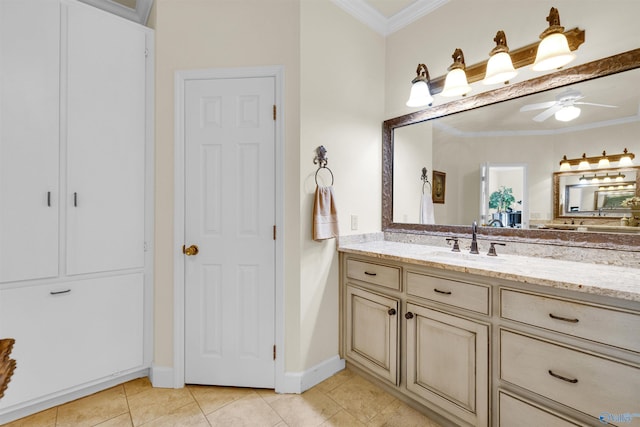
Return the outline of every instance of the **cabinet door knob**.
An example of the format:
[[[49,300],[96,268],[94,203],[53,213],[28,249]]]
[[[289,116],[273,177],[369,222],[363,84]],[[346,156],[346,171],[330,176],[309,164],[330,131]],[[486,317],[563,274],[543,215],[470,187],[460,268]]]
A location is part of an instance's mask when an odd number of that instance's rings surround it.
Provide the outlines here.
[[[391,308],[388,310],[388,314],[392,316],[396,314],[396,310],[395,308]]]
[[[408,319],[412,319],[414,317],[413,313],[409,312],[408,311],[405,315],[405,318]]]
[[[189,247],[188,248],[183,245],[183,253],[188,256],[193,256],[198,254],[199,253],[199,249],[197,245],[192,245]]]

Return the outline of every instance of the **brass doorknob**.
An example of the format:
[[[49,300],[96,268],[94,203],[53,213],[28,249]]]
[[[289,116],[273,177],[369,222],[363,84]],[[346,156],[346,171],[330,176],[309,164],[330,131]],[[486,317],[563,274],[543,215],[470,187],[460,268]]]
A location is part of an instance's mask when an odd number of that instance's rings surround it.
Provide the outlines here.
[[[183,253],[188,256],[193,256],[198,254],[199,253],[199,249],[197,245],[192,245],[189,247],[188,248],[183,245]]]

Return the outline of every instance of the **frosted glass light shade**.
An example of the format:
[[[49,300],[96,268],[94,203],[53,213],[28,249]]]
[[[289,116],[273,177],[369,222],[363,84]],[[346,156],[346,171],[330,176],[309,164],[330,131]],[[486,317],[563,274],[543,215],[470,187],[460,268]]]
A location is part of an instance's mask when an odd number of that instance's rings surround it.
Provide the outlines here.
[[[600,159],[598,163],[598,168],[609,168],[610,166],[610,162],[608,158],[604,157]]]
[[[510,55],[506,52],[498,52],[490,57],[487,64],[485,77],[482,84],[488,85],[501,83],[505,83],[517,75],[517,72],[514,67]]]
[[[545,71],[559,68],[567,64],[573,60],[576,56],[570,50],[566,36],[562,33],[554,33],[545,37],[539,44],[537,51],[536,58],[532,67],[533,71]]]
[[[409,107],[421,107],[429,105],[433,103],[433,98],[430,92],[428,85],[425,81],[418,81],[413,83],[411,89],[410,96],[406,104]]]
[[[441,95],[447,97],[451,97],[464,95],[470,92],[472,88],[468,83],[465,71],[461,68],[454,68],[446,75],[444,87]]]
[[[569,162],[567,161],[560,163],[560,171],[567,171],[571,170],[571,166]]]
[[[630,156],[626,155],[622,157],[621,157],[619,161],[619,166],[632,166],[633,164],[633,162]]]
[[[575,119],[579,116],[581,112],[580,108],[573,106],[566,106],[556,112],[554,116],[558,121],[567,122]]]

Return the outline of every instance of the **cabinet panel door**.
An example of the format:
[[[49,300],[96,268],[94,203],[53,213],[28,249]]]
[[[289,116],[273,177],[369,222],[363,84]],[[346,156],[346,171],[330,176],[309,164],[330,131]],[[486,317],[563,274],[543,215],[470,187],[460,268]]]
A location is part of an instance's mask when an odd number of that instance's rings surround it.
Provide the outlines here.
[[[0,408],[6,407],[57,392],[143,365],[143,274],[131,275],[9,289],[0,291],[0,336],[11,337],[16,340],[12,354],[18,365],[9,387],[0,403]]]
[[[346,349],[347,357],[367,368],[381,377],[397,385],[398,381],[397,369],[398,343],[398,329],[399,325],[398,316],[399,305],[398,300],[347,285]]]
[[[145,108],[145,33],[136,25],[89,6],[81,4],[65,5],[67,28],[66,52],[67,62],[67,158],[68,166],[67,204],[68,208],[67,225],[68,240],[67,251],[67,272],[73,274],[143,267],[144,244]]]
[[[453,414],[474,425],[482,426],[488,424],[488,373],[489,369],[488,346],[488,326],[455,316],[409,303],[406,310],[414,316],[407,320],[407,389],[447,410]]]
[[[59,115],[59,5],[57,0],[1,0],[0,6],[0,282],[52,277],[58,276]]]

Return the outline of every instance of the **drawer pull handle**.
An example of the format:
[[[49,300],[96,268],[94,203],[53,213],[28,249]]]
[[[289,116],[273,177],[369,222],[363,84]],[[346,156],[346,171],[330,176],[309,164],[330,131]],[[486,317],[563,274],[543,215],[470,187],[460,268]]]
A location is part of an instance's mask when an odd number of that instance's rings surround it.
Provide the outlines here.
[[[578,323],[579,321],[579,319],[565,318],[566,317],[555,316],[554,314],[550,313],[549,312],[549,317],[553,318],[551,319],[559,320],[571,323]]]
[[[405,318],[408,320],[413,318],[414,317],[413,313],[409,312],[408,312],[405,314]]]
[[[434,288],[434,292],[446,295],[450,295],[453,293],[450,291],[443,291],[436,288]]]
[[[66,289],[68,290],[58,291],[51,291],[50,293],[51,295],[55,295],[66,294],[71,292],[71,289]]]
[[[376,276],[377,274],[378,273],[373,273],[366,271],[365,270],[364,274],[370,276]]]
[[[559,375],[555,373],[551,370],[549,370],[548,373],[552,376],[561,380],[574,384],[578,383],[578,379],[572,379]]]
[[[391,316],[392,316],[396,314],[396,310],[395,308],[391,308],[388,310],[388,314]]]

